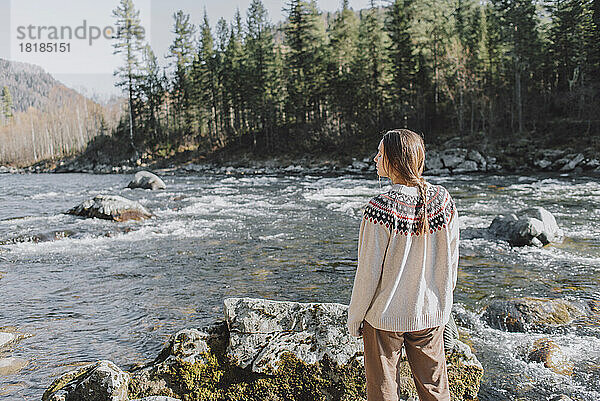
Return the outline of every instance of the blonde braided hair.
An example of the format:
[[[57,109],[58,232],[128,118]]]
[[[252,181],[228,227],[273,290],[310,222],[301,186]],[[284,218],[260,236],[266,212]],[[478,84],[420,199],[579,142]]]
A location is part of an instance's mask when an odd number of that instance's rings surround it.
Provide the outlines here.
[[[407,129],[395,129],[385,133],[382,139],[385,158],[386,170],[394,175],[408,185],[417,187],[421,198],[421,202],[417,204],[418,211],[417,212],[416,233],[419,235],[429,233],[429,225],[427,209],[427,183],[422,176],[425,160],[425,148],[423,139],[419,134]]]

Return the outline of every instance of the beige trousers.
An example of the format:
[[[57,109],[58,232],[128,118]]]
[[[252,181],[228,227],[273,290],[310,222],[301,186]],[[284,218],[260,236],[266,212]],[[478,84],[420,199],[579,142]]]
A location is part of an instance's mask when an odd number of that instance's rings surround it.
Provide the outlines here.
[[[394,332],[381,330],[374,328],[367,322],[363,321],[364,360],[367,386],[367,401],[398,401],[399,399],[396,375],[403,343],[420,401],[449,401],[450,397],[444,348],[443,339],[444,325],[432,328],[411,332]]]

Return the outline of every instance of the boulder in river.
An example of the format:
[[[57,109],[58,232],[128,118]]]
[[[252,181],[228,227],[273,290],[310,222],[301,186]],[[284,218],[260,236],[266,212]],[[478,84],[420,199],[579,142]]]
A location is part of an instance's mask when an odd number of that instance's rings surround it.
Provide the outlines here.
[[[42,401],[129,401],[128,392],[129,374],[118,368],[114,363],[105,360],[101,360],[68,373],[55,380],[42,396]]]
[[[17,335],[13,333],[0,332],[0,348],[1,348],[6,345],[8,345],[17,340]]]
[[[0,376],[4,376],[16,374],[28,364],[28,361],[20,358],[12,357],[8,357],[6,358],[0,358]]]
[[[166,185],[163,180],[156,175],[150,172],[146,171],[138,171],[135,175],[132,181],[128,183],[128,188],[140,188],[144,189],[157,190],[166,189]]]
[[[579,305],[567,300],[559,299],[546,299],[525,297],[506,300],[494,300],[485,310],[483,314],[483,318],[491,327],[510,332],[549,332],[562,331],[576,319],[584,316],[589,313],[587,305]]]
[[[523,210],[519,212],[519,217],[513,213],[506,216],[499,216],[494,219],[488,229],[490,233],[496,237],[507,241],[513,246],[524,246],[531,245],[540,247],[550,243],[562,240],[563,232],[558,226],[554,217],[550,212],[540,206]]]
[[[533,362],[543,363],[545,367],[550,369],[556,373],[568,376],[572,375],[574,366],[573,364],[564,353],[560,347],[553,341],[547,338],[540,338],[535,341],[528,355],[528,361]]]
[[[443,164],[445,168],[453,169],[455,168],[465,161],[468,153],[467,149],[461,148],[456,148],[452,149],[447,149],[441,152],[441,159]]]
[[[149,218],[153,215],[147,209],[137,202],[125,198],[120,196],[112,195],[98,195],[92,199],[86,200],[79,205],[67,211],[67,213],[79,216],[93,218],[98,218],[117,221],[121,222],[129,220],[140,220]]]

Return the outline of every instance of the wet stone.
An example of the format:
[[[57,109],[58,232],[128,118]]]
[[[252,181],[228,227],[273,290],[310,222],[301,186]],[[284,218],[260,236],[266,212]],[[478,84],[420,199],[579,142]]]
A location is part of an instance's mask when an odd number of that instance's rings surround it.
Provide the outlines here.
[[[156,175],[150,172],[146,171],[138,171],[135,175],[132,181],[128,183],[128,188],[137,188],[153,190],[157,190],[166,189],[166,185],[163,180]]]
[[[547,338],[542,338],[535,341],[528,355],[528,361],[533,362],[543,363],[545,367],[550,369],[556,373],[569,376],[572,375],[574,366],[573,364],[564,353],[560,347],[553,341]]]
[[[48,390],[42,395],[42,401],[78,401],[82,400],[91,401],[128,401],[128,396],[127,389],[129,381],[129,374],[123,371],[110,361],[102,360],[67,373],[55,380]]]
[[[13,333],[0,332],[0,348],[4,346],[8,345],[17,339],[17,335]]]
[[[153,215],[146,208],[139,203],[120,196],[112,195],[98,195],[92,199],[86,200],[66,213],[83,217],[106,219],[121,222],[131,220],[140,220],[149,218]]]
[[[547,332],[564,331],[576,319],[586,314],[586,308],[566,300],[559,299],[517,298],[508,300],[494,300],[485,310],[483,314],[483,318],[491,327],[510,332]]]
[[[10,357],[5,358],[0,358],[0,376],[6,376],[16,374],[28,364],[28,361],[20,358]]]

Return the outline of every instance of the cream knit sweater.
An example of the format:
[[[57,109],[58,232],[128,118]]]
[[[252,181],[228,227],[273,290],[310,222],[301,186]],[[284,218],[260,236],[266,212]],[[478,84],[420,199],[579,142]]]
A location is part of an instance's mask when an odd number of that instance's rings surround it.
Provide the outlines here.
[[[427,184],[427,209],[430,231],[427,235],[416,235],[416,216],[422,204],[417,188],[394,184],[390,190],[371,199],[365,208],[359,232],[358,249],[358,264],[348,314],[347,326],[351,335],[358,337],[361,325],[364,319],[375,328],[388,331],[401,332],[414,331],[444,325],[448,322],[453,302],[453,291],[456,284],[459,253],[459,223],[457,211],[453,200],[446,189],[441,186]]]

